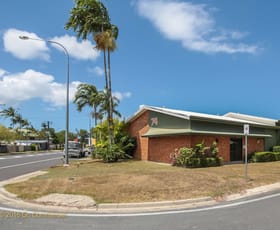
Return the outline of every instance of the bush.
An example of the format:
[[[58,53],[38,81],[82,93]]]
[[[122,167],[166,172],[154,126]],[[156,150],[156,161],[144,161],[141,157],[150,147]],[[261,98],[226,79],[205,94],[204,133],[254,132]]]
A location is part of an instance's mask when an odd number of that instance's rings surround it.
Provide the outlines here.
[[[216,160],[216,165],[218,166],[222,166],[224,163],[224,159],[221,157],[217,157]]]
[[[272,152],[256,152],[252,157],[252,161],[255,162],[267,162],[276,161],[276,155],[278,155]],[[278,156],[277,157],[278,159]]]
[[[194,168],[199,167],[209,167],[220,166],[224,163],[222,158],[218,156],[218,150],[216,142],[213,142],[212,146],[210,147],[204,146],[204,145],[203,141],[202,143],[198,144],[193,148],[189,148],[183,147],[185,148],[176,149],[172,154],[171,152],[172,165],[174,165],[184,167],[190,167]]]
[[[275,161],[280,161],[280,152],[273,152],[275,159]]]
[[[176,164],[178,164],[180,166],[187,166],[189,163],[189,158],[191,157],[193,150],[192,148],[188,148],[184,147],[179,149],[179,153],[176,160]]]
[[[112,162],[116,162],[120,159],[125,159],[130,158],[132,157],[126,154],[126,153],[120,145],[116,144],[111,145],[111,147],[109,144],[102,146],[97,146],[94,151],[94,154],[101,158],[103,161],[107,163]]]
[[[36,151],[37,149],[37,148],[36,144],[31,144],[31,151]]]
[[[100,124],[95,127],[94,131],[95,135],[97,133],[100,135],[97,135],[98,139],[95,149],[93,153],[93,158],[96,157],[102,158],[104,162],[115,162],[119,160],[119,159],[132,158],[135,150],[137,146],[137,142],[136,138],[130,137],[127,131],[127,125],[125,121],[119,121],[118,119],[114,119],[114,144],[110,146],[108,138],[108,122],[107,120]]]
[[[280,146],[273,146],[273,147],[272,151],[275,152],[280,152]]]

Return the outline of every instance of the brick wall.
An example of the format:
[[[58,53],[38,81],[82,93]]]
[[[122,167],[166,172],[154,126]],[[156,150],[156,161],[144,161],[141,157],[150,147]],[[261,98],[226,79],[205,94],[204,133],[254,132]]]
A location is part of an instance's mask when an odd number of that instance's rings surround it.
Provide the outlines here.
[[[206,147],[207,146],[211,146],[214,141],[218,142],[217,143],[217,146],[219,150],[219,156],[221,156],[224,160],[225,162],[229,162],[230,160],[230,137],[228,136],[213,136],[199,135],[195,135],[197,136],[192,136],[192,147],[193,147],[197,144],[202,143],[203,140]]]
[[[216,141],[218,145],[217,146],[219,150],[219,155],[223,158],[225,162],[230,162],[230,136],[215,136],[197,135],[193,136],[189,135],[182,135],[180,136],[166,136],[154,138],[149,138],[149,153],[148,160],[161,162],[170,163],[171,162],[170,158],[170,154],[177,148],[186,147],[193,147],[197,144],[204,142],[205,146],[211,146],[214,141]]]
[[[142,137],[142,135],[146,133],[149,129],[149,113],[147,110],[146,112],[137,118],[129,125],[129,129],[128,130],[131,136],[131,137],[135,137],[137,140],[137,146],[136,150],[134,154],[134,158],[136,159],[143,160],[148,160],[148,156],[149,140],[147,137]]]
[[[169,163],[171,163],[171,160],[170,155],[176,148],[187,147],[191,147],[191,136],[161,136],[163,137],[151,138],[149,140],[149,153],[148,160],[153,161]]]
[[[265,151],[264,150],[264,139],[262,138],[254,138],[248,137],[247,143],[248,145],[247,149],[248,153],[249,154],[255,152]],[[243,138],[243,142],[245,145],[245,138]],[[244,152],[246,151],[243,151],[243,155],[245,154]]]

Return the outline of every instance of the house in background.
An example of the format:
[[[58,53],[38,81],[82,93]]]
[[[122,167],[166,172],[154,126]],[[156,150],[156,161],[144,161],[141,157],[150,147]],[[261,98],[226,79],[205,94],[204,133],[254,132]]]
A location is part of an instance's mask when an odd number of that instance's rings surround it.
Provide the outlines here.
[[[248,124],[250,128],[248,138],[248,153],[269,150],[274,146],[279,144],[280,140],[280,125],[277,120],[235,113],[228,113],[222,116],[199,113],[164,108],[149,106],[140,106],[140,109],[127,121],[128,125],[128,129],[131,136],[137,138],[137,148],[134,156],[136,159],[163,162],[167,163],[171,162],[170,155],[176,148],[187,147],[193,147],[204,140],[205,146],[211,146],[214,141],[218,143],[219,155],[223,158],[225,162],[231,162],[242,161],[244,158],[244,124]]]

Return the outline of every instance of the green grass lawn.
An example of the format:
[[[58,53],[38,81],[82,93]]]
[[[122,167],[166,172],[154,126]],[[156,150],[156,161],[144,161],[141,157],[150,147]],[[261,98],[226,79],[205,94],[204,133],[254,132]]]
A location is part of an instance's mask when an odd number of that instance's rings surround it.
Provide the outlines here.
[[[24,199],[31,200],[52,193],[60,193],[86,195],[90,196],[99,203],[131,202],[154,201],[185,199],[199,197],[208,196],[217,197],[229,194],[240,192],[245,189],[273,183],[280,181],[280,162],[248,164],[249,180],[246,184],[244,177],[245,171],[245,165],[241,164],[227,165],[219,167],[192,169],[180,168],[158,163],[131,160],[112,164],[99,162],[99,161],[88,160],[74,163],[67,167],[59,166],[48,169],[48,173],[31,179],[27,181],[15,184],[7,185],[6,189]]]

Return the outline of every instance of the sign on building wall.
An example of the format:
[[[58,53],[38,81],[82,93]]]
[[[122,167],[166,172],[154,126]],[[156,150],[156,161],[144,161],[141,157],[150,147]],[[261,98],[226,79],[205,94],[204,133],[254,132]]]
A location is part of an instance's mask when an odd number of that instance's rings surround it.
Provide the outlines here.
[[[244,135],[249,135],[249,125],[248,124],[244,124]]]
[[[154,117],[152,118],[151,119],[151,126],[158,126],[158,117]]]

